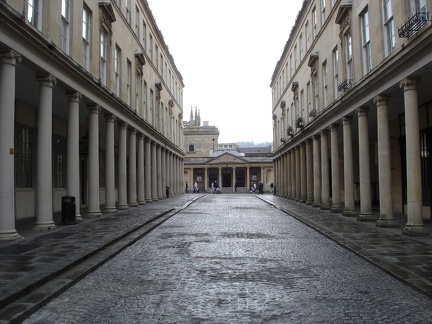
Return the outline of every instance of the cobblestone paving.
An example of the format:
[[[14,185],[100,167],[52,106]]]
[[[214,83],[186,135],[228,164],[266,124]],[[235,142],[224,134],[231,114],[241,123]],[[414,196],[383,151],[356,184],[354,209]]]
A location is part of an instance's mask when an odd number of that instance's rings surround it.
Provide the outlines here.
[[[170,219],[134,245],[130,247],[26,320],[25,323],[331,323],[421,323],[432,322],[432,300],[407,286],[286,214],[251,195],[207,195]]]

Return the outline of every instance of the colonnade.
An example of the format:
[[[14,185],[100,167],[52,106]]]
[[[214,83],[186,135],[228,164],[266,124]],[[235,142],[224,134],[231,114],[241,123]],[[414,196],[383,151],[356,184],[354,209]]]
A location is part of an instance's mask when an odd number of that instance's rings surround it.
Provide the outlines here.
[[[369,141],[368,116],[371,112],[368,107],[358,107],[353,115],[343,117],[341,123],[335,122],[290,148],[287,141],[287,148],[274,159],[275,179],[278,195],[347,216],[357,216],[358,221],[375,221],[372,211],[371,179]],[[412,78],[407,78],[399,82],[404,94],[406,146],[407,200],[407,223],[402,232],[407,235],[420,236],[430,234],[423,224],[422,188],[417,93],[417,80]],[[379,198],[380,215],[376,225],[382,227],[399,227],[393,215],[392,200],[391,153],[389,134],[388,105],[389,97],[383,94],[375,97],[373,101],[376,107],[377,119]],[[355,207],[354,172],[352,129],[352,120],[355,116],[358,120],[359,180],[359,195],[360,207],[358,212]],[[339,154],[339,132],[343,131],[343,159]],[[344,188],[341,188],[341,163],[343,163]],[[344,203],[342,207],[342,192]]]
[[[117,200],[116,206],[115,170],[115,124],[118,116],[105,112],[105,181],[105,204],[103,213],[110,213],[167,198],[165,188],[170,187],[169,194],[173,196],[182,194],[183,165],[183,156],[167,147],[145,133],[120,120],[118,124],[118,162],[117,169],[118,177]],[[15,163],[14,159],[15,91],[16,64],[22,59],[17,53],[10,51],[0,54],[0,177],[0,240],[12,240],[20,237],[15,228]],[[56,80],[51,74],[36,78],[39,85],[39,102],[37,114],[36,190],[36,222],[33,230],[46,230],[55,228],[53,217],[53,172],[52,163],[53,111],[53,88],[56,84]],[[66,195],[75,197],[76,215],[77,221],[83,220],[80,211],[80,184],[79,119],[82,96],[79,92],[66,93],[68,105],[66,181]],[[86,180],[88,190],[87,217],[98,217],[102,215],[100,199],[100,138],[101,128],[99,124],[99,118],[103,110],[101,106],[93,104],[87,107],[89,120],[88,131],[89,135]]]

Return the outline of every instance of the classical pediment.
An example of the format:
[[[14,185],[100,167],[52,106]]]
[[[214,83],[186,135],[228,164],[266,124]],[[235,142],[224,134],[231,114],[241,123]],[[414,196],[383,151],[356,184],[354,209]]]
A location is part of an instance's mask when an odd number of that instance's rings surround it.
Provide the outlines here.
[[[208,164],[241,164],[248,163],[248,161],[242,157],[235,156],[229,153],[225,153],[221,155],[210,160],[205,163]]]

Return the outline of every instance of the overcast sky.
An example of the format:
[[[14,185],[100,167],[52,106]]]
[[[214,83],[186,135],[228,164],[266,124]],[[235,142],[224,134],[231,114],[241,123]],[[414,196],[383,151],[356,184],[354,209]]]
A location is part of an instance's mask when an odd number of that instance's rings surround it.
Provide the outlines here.
[[[281,55],[303,0],[147,0],[160,30],[178,69],[182,75],[185,86],[183,93],[184,120],[189,121],[191,107],[200,109],[201,121],[208,121],[210,125],[218,127],[220,132],[219,143],[250,141],[257,143],[272,142],[272,114],[270,81],[273,71]]]

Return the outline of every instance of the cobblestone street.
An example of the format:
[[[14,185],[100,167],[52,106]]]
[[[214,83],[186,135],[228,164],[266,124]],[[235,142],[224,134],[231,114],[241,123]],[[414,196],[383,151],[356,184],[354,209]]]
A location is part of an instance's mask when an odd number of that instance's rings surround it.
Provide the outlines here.
[[[253,195],[205,195],[169,219],[133,245],[89,275],[27,319],[24,323],[331,323],[426,323],[432,320],[432,300],[280,210]]]

